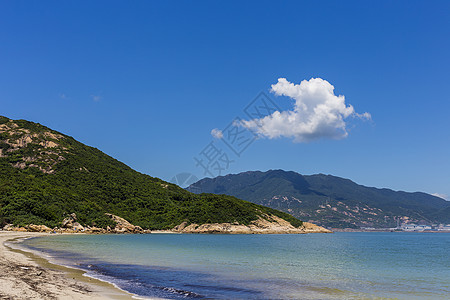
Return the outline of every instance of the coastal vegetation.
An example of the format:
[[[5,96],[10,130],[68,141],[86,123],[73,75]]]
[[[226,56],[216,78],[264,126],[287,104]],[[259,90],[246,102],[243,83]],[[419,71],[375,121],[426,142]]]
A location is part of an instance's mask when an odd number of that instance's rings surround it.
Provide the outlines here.
[[[0,226],[10,223],[21,226],[29,224],[42,224],[53,228],[60,225],[63,219],[72,213],[76,213],[79,223],[104,228],[115,224],[105,213],[109,213],[119,216],[144,229],[170,229],[184,222],[197,224],[214,223],[233,223],[247,225],[260,218],[265,219],[275,216],[286,220],[298,229],[303,223],[287,213],[238,199],[232,196],[209,194],[193,194],[175,185],[154,177],[140,173],[95,148],[84,145],[71,137],[52,130],[42,125],[24,120],[12,120],[0,116]]]

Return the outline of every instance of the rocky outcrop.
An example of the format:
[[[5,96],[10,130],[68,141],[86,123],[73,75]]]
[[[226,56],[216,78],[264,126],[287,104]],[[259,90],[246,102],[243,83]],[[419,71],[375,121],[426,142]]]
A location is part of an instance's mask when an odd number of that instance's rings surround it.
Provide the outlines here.
[[[37,232],[47,232],[47,233],[52,231],[53,230],[45,225],[37,225],[31,224],[25,227],[28,230],[26,231]]]
[[[317,233],[331,233],[331,231],[322,227],[307,222],[303,222],[303,226],[297,228],[293,226],[285,220],[275,216],[266,216],[266,218],[260,218],[248,225],[235,224],[229,223],[216,223],[197,225],[199,224],[189,224],[185,222],[173,228],[171,231],[181,233],[215,233],[238,234],[294,234]]]
[[[115,228],[111,230],[115,233],[143,233],[143,229],[139,226],[136,226],[132,224],[123,218],[120,217],[112,214],[106,213],[106,215],[110,217],[116,224]]]
[[[305,232],[306,233],[311,233],[315,232],[322,233],[332,233],[332,231],[320,226],[316,225],[312,223],[307,222],[303,222],[303,229]]]
[[[7,157],[20,150],[28,147],[27,156],[21,156],[21,160],[11,163],[13,167],[21,169],[32,168],[36,168],[46,174],[55,174],[54,166],[60,161],[65,160],[64,153],[68,149],[60,145],[60,141],[65,137],[62,135],[48,130],[37,132],[33,132],[25,128],[21,128],[12,120],[10,120],[0,125],[0,134],[2,134],[2,138],[0,142],[3,146],[0,152],[0,157]],[[34,150],[30,151],[29,145],[34,145]]]
[[[227,234],[294,234],[317,233],[332,233],[329,230],[311,223],[303,222],[302,226],[298,228],[294,227],[287,221],[278,217],[265,215],[264,218],[260,217],[248,225],[244,225],[236,223],[212,223],[199,225],[186,222],[180,224],[167,232],[180,233],[199,233],[210,234],[214,233]],[[144,230],[139,226],[134,225],[123,218],[112,214],[107,214],[117,225],[113,228],[108,226],[106,229],[93,226],[83,226],[77,222],[77,215],[74,213],[69,215],[64,219],[60,228],[50,228],[44,225],[37,225],[31,224],[25,227],[15,227],[11,224],[6,225],[2,230],[13,231],[22,231],[64,233],[86,233],[91,234],[122,233],[151,233],[151,230]]]
[[[74,224],[73,222],[72,229],[75,231],[84,231],[85,229],[86,228],[77,222],[75,222]]]
[[[75,213],[72,213],[62,221],[61,227],[64,228],[72,228],[77,219],[77,217]]]
[[[25,232],[30,231],[25,227],[14,226],[13,224],[8,224],[3,227],[4,232],[5,231],[12,231],[21,232]]]
[[[34,232],[61,233],[82,233],[95,234],[118,233],[151,233],[151,230],[143,230],[140,226],[136,226],[132,224],[123,218],[112,214],[107,214],[116,224],[114,228],[109,227],[108,225],[106,229],[93,226],[84,226],[77,222],[77,215],[74,213],[68,215],[61,223],[61,227],[56,227],[52,229],[44,225],[37,225],[31,224],[24,227],[19,227],[12,224],[8,224],[4,226],[3,230],[8,231]]]
[[[17,228],[12,224],[6,224],[2,229],[2,230],[7,231],[14,231],[14,228]]]

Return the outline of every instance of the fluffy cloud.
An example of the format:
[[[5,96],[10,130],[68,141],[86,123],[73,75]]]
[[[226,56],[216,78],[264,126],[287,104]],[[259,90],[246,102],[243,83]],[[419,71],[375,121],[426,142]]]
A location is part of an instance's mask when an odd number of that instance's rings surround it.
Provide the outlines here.
[[[295,101],[293,110],[283,111],[277,111],[263,118],[246,121],[242,122],[243,126],[255,131],[261,136],[272,139],[282,137],[292,138],[296,142],[307,142],[322,138],[341,139],[347,137],[348,133],[346,127],[346,119],[350,117],[365,119],[371,119],[370,113],[357,114],[352,105],[346,105],[344,95],[335,96],[334,91],[334,86],[327,81],[320,78],[313,78],[309,80],[304,80],[299,84],[295,84],[290,82],[284,78],[279,78],[277,83],[271,86],[271,91],[278,96],[285,96],[289,97]]]
[[[438,193],[433,193],[432,195],[443,199],[445,200],[449,200],[447,195]]]
[[[216,128],[212,130],[211,129],[211,134],[214,138],[218,139],[222,139],[223,137],[223,132],[220,130]]]

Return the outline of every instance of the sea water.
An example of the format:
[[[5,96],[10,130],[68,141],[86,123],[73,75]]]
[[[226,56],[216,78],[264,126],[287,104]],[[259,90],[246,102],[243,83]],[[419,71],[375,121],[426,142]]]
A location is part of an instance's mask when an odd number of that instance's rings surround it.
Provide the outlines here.
[[[115,235],[57,235],[29,239],[23,243],[25,247],[42,252],[52,261],[84,269],[87,275],[114,283],[119,287],[134,294],[151,298],[186,299],[192,298],[209,299],[450,299],[450,233],[396,233],[350,233],[287,235],[213,235],[179,234]]]

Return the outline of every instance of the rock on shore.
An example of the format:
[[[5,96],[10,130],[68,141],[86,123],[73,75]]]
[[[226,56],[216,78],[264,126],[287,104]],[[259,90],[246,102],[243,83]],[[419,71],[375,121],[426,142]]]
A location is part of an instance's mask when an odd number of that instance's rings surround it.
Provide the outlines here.
[[[4,226],[3,230],[7,231],[26,232],[41,232],[48,233],[52,232],[57,233],[85,233],[92,234],[115,233],[150,233],[150,230],[143,230],[140,226],[136,226],[132,224],[126,220],[118,216],[111,214],[106,213],[116,224],[114,228],[107,227],[106,229],[93,226],[84,226],[77,222],[77,217],[75,213],[72,213],[65,218],[61,223],[61,227],[50,228],[44,225],[39,225],[31,224],[24,227],[18,227],[11,224]]]
[[[302,226],[298,228],[294,227],[288,222],[276,216],[267,216],[267,219],[260,218],[248,225],[244,225],[232,223],[220,223],[204,224],[200,225],[196,224],[189,224],[184,222],[172,229],[173,232],[186,233],[216,233],[239,234],[294,234],[317,233],[332,233],[332,231],[305,221]]]
[[[184,222],[165,232],[182,233],[205,233],[240,234],[294,234],[317,233],[331,233],[332,231],[308,222],[303,222],[302,226],[298,228],[295,227],[285,220],[275,216],[267,216],[266,214],[265,218],[259,217],[258,220],[252,222],[248,225],[244,225],[237,223],[212,223],[197,225],[199,224],[191,224]],[[106,229],[93,226],[83,226],[77,222],[76,214],[72,213],[62,221],[62,226],[52,229],[44,225],[37,225],[31,224],[24,227],[15,227],[10,224],[5,226],[2,230],[9,231],[29,232],[80,233],[96,234],[117,233],[151,233],[151,230],[145,230],[138,226],[132,224],[123,218],[112,214],[106,213],[116,224],[114,228],[107,227]]]

